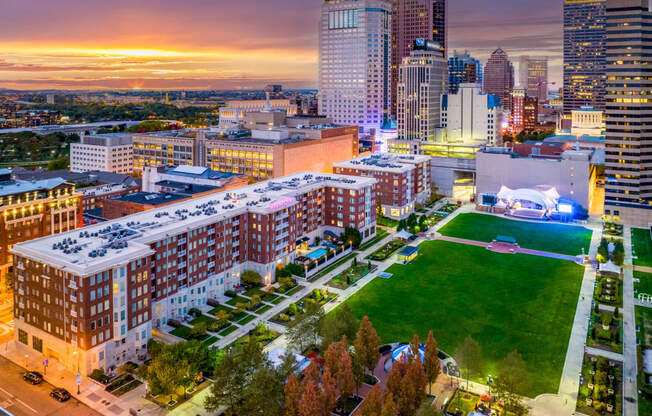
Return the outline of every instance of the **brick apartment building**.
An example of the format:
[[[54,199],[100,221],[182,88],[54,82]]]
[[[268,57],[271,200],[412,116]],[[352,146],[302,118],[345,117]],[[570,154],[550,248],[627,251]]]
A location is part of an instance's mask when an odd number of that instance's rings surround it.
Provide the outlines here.
[[[202,305],[238,284],[241,271],[256,270],[268,284],[274,282],[276,266],[295,260],[297,240],[322,236],[326,232],[341,233],[345,227],[355,227],[367,239],[375,236],[375,179],[351,176],[304,172],[162,207],[62,234],[18,244],[12,250],[16,272],[15,313],[16,339],[49,357],[53,357],[69,369],[87,374],[96,368],[108,369],[143,356],[153,328],[158,328],[170,319],[183,317],[190,308]]]
[[[334,173],[348,175],[373,177],[377,180],[376,193],[380,206],[380,213],[384,216],[395,219],[402,219],[407,217],[414,211],[416,203],[422,203],[429,198],[431,192],[430,177],[430,157],[419,155],[406,155],[387,153],[377,153],[371,155],[334,163]]]
[[[82,226],[82,199],[80,194],[75,191],[75,185],[67,182],[61,178],[54,178],[28,181],[11,179],[11,172],[6,169],[0,169],[0,276],[3,283],[0,287],[4,288],[4,278],[7,272],[11,270],[12,256],[9,251],[15,244],[32,239],[75,229]]]

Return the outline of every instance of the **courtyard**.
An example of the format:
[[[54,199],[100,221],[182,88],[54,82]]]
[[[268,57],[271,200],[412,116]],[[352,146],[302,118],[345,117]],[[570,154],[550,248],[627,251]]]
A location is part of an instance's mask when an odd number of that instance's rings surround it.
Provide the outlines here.
[[[420,255],[408,265],[393,265],[386,271],[394,275],[388,279],[374,279],[347,301],[358,319],[367,314],[384,342],[409,342],[415,332],[424,340],[429,330],[433,330],[441,350],[453,355],[468,334],[483,347],[484,356],[483,377],[496,371],[497,363],[515,348],[523,356],[532,379],[527,394],[533,397],[543,393],[554,393],[558,390],[577,302],[584,268],[572,262],[537,256],[495,253],[480,247],[441,241],[430,241],[420,244]]]
[[[575,256],[581,254],[583,247],[584,253],[588,253],[592,234],[591,230],[580,226],[566,225],[554,223],[521,221],[509,219],[493,215],[474,213],[462,213],[439,230],[442,235],[485,242],[491,242],[499,235],[514,237],[520,247],[531,249]]]

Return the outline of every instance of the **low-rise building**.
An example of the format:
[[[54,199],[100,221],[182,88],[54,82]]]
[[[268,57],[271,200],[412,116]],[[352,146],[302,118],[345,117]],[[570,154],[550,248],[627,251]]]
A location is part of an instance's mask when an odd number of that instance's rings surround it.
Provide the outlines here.
[[[178,166],[174,167],[166,166],[159,166],[155,167],[145,167],[143,171],[142,182],[142,188],[144,192],[163,192],[168,193],[177,191],[184,188],[187,185],[203,185],[218,188],[223,191],[247,185],[249,181],[247,176],[223,171],[216,171],[205,167],[191,166]]]
[[[288,116],[294,116],[298,114],[298,105],[290,99],[262,99],[258,100],[231,100],[227,101],[226,105],[220,108],[219,113],[219,127],[226,128],[238,125],[243,123],[247,115],[251,113],[261,112],[267,109],[282,112]]]
[[[394,219],[405,219],[415,210],[415,204],[425,202],[430,196],[431,192],[430,179],[430,157],[419,155],[406,155],[386,153],[376,153],[371,155],[334,163],[333,167],[334,173],[348,175],[374,177],[377,181],[375,189],[379,207],[379,213],[386,217]]]
[[[0,279],[4,284],[4,279],[8,271],[11,271],[12,257],[9,251],[15,244],[40,237],[72,230],[82,226],[82,197],[75,189],[75,185],[67,182],[61,178],[54,178],[30,181],[11,179],[11,172],[6,169],[0,169]]]
[[[144,166],[158,166],[162,165],[177,166],[181,165],[198,166],[202,166],[203,156],[203,143],[205,139],[204,130],[174,130],[151,133],[145,133],[133,134],[132,138],[133,142],[133,165],[134,171],[142,172]]]
[[[133,170],[133,151],[132,138],[131,134],[103,134],[91,136],[82,135],[79,143],[72,143],[70,150],[70,171],[75,172],[101,171],[125,174],[130,174]]]
[[[15,339],[56,360],[70,370],[86,374],[97,368],[114,368],[130,360],[138,360],[146,354],[146,346],[154,328],[162,328],[171,319],[182,319],[191,308],[205,305],[208,299],[217,298],[240,283],[240,274],[246,270],[256,270],[267,284],[274,282],[276,267],[295,260],[297,243],[327,233],[341,233],[345,227],[353,227],[361,232],[365,240],[375,236],[375,178],[302,172],[291,176],[275,179],[150,210],[54,237],[47,237],[15,245],[12,250],[16,274],[15,309]]]

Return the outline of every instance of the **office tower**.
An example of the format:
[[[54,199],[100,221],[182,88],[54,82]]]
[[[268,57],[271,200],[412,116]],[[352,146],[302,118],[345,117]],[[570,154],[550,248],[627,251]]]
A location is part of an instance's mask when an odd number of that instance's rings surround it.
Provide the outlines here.
[[[391,6],[388,0],[324,0],[321,11],[319,38],[319,112],[332,118],[333,122],[339,124],[358,125],[361,130],[367,133],[376,133],[389,116],[391,101]]]
[[[483,79],[483,67],[479,60],[470,56],[467,50],[463,54],[459,54],[456,50],[453,55],[448,60],[448,80],[449,92],[452,94],[457,94],[460,84],[478,84],[482,85]]]
[[[652,34],[648,29],[652,24],[652,15],[648,10],[648,0],[608,0],[606,4],[607,27],[606,46],[609,53],[606,59],[606,160],[605,215],[628,224],[645,227],[652,221],[652,150],[652,127],[648,120],[652,117],[651,98],[647,98],[652,87],[649,68],[650,60],[649,46],[652,42]]]
[[[491,55],[484,69],[484,89],[487,93],[499,96],[501,100],[502,107],[506,109],[510,108],[511,92],[514,85],[514,71],[512,63],[509,61],[508,56],[501,48],[497,48]]]
[[[442,97],[442,127],[446,128],[447,143],[470,144],[488,144],[493,146],[502,144],[502,118],[503,110],[500,106],[500,100],[497,96],[484,93],[478,84],[460,84],[456,94],[447,94]]]
[[[397,89],[397,114],[398,136],[399,140],[420,140],[435,141],[435,129],[441,126],[441,96],[445,91],[445,76],[447,68],[447,63],[437,43],[421,39],[416,39],[414,48],[409,57],[405,57],[399,69],[399,81]]]
[[[70,148],[70,171],[75,172],[101,171],[125,174],[129,174],[133,172],[133,147],[131,134],[116,133],[114,134],[100,134],[89,136],[81,134],[80,143],[71,143]]]
[[[565,0],[564,7],[564,50],[563,93],[564,113],[569,114],[572,110],[585,106],[591,106],[600,110],[604,109],[605,79],[605,52],[606,32],[605,27],[606,11],[606,0]]]
[[[526,89],[526,94],[531,97],[536,97],[540,103],[546,102],[548,93],[548,57],[522,56],[520,58],[519,71],[519,79],[520,87]]]
[[[392,115],[396,116],[397,94],[397,85],[399,81],[398,68],[405,57],[409,56],[415,40],[420,39],[432,40],[439,44],[445,58],[447,49],[447,38],[446,34],[447,26],[446,12],[447,8],[447,0],[392,0],[392,91]]]
[[[510,123],[510,130],[512,134],[516,135],[523,131],[533,131],[536,127],[538,115],[538,101],[536,97],[527,95],[526,89],[513,89],[511,100]]]
[[[444,57],[447,57],[448,47],[448,0],[432,0],[433,30],[432,39],[443,47]]]

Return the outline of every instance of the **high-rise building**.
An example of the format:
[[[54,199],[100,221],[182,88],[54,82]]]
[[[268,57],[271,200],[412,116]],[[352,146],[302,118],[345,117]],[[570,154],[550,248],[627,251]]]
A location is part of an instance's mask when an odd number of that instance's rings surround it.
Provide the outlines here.
[[[455,51],[453,55],[448,58],[448,92],[455,95],[458,91],[460,84],[478,84],[482,85],[483,81],[483,66],[479,60],[469,55],[468,50],[461,54]]]
[[[391,103],[391,5],[388,0],[325,0],[321,9],[319,36],[319,112],[329,117],[338,124],[358,125],[361,130],[370,133],[378,132],[389,116]]]
[[[133,147],[131,134],[117,133],[116,134],[82,135],[79,143],[72,143],[70,147],[70,170],[73,172],[84,172],[97,170],[102,171],[125,174],[129,174],[133,172]]]
[[[397,106],[397,86],[399,82],[399,68],[404,58],[410,55],[415,39],[421,39],[432,40],[437,43],[446,58],[447,44],[447,24],[446,13],[448,0],[392,0],[392,91],[392,115],[396,116]]]
[[[536,127],[538,115],[538,101],[536,97],[527,95],[526,89],[513,89],[511,100],[510,123],[509,128],[512,134],[516,135],[523,131],[533,131]]]
[[[502,118],[503,110],[500,106],[500,100],[497,96],[484,93],[478,84],[460,84],[456,94],[447,94],[442,97],[442,127],[446,128],[447,143],[468,144],[487,144],[493,146],[502,145]]]
[[[648,121],[652,116],[649,93],[652,88],[649,47],[652,43],[652,34],[648,29],[652,24],[652,15],[649,11],[648,0],[608,0],[606,4],[606,46],[609,53],[606,59],[606,157],[605,216],[636,226],[647,227],[652,220],[652,160],[652,126]]]
[[[604,109],[605,79],[605,52],[606,32],[605,28],[606,12],[606,0],[564,0],[564,48],[563,91],[564,113],[569,114],[572,110],[588,105],[600,110]]]
[[[510,102],[511,96],[511,92],[514,86],[514,69],[512,63],[509,61],[507,53],[498,47],[491,55],[484,69],[484,89],[487,93],[499,96],[504,109],[511,108]]]
[[[399,70],[398,97],[397,127],[399,140],[420,140],[435,141],[435,131],[441,124],[441,96],[445,91],[445,78],[447,63],[437,43],[423,39],[417,39],[413,50],[409,56],[404,58]]]
[[[536,97],[540,103],[546,102],[548,99],[548,57],[525,56],[521,56],[519,66],[519,79],[520,87],[526,89],[526,94],[531,97]]]

